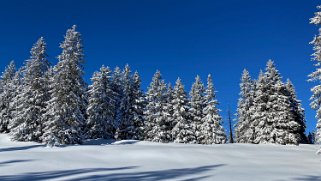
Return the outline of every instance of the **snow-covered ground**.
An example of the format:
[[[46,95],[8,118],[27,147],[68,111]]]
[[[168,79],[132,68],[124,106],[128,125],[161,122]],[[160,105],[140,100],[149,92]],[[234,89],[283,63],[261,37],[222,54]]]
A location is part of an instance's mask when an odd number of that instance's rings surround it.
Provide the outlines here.
[[[68,146],[60,148],[48,148],[41,144],[31,143],[13,142],[4,134],[0,134],[0,180],[5,181],[24,180],[28,181],[47,180],[92,180],[113,181],[118,180],[125,181],[130,180],[147,181],[168,180],[187,180],[191,181],[198,180],[217,180],[222,181],[231,180],[235,181],[244,180],[248,181],[253,180],[258,181],[271,180],[275,181],[290,180],[305,180],[310,181],[321,180],[321,156],[314,154],[319,147],[315,145],[285,146],[271,145],[232,144],[207,146],[201,145],[167,144],[161,144],[145,142],[129,141],[114,142],[102,140],[96,140],[88,142],[84,145],[76,146]]]

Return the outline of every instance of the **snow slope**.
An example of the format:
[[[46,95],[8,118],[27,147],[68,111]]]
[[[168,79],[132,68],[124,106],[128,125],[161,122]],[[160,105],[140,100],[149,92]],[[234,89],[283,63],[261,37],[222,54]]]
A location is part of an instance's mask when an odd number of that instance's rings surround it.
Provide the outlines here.
[[[60,148],[48,148],[43,145],[34,143],[11,142],[7,135],[0,133],[0,181],[26,180],[30,181],[47,180],[98,180],[110,181],[119,180],[123,181],[132,180],[154,181],[161,180],[187,180],[191,181],[198,180],[217,180],[221,181],[232,180],[260,181],[269,180],[277,181],[290,180],[303,180],[310,181],[321,180],[321,156],[314,154],[319,146],[313,145],[287,146],[271,145],[232,144],[207,146],[201,145],[167,144],[160,144],[147,142],[127,141],[114,142],[105,140],[95,140],[87,142],[85,145],[75,146],[68,146]]]

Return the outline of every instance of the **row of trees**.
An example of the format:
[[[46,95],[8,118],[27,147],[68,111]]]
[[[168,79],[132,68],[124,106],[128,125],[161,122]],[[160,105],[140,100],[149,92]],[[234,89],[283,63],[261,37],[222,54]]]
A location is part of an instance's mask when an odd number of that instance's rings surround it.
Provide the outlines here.
[[[66,32],[65,40],[61,43],[62,53],[58,57],[58,64],[52,67],[47,58],[45,41],[42,37],[36,42],[30,52],[30,57],[18,71],[13,61],[7,66],[1,77],[0,86],[0,132],[10,133],[13,140],[43,142],[50,145],[73,144],[78,144],[87,138],[93,139],[98,138],[133,139],[161,142],[196,143],[201,144],[226,143],[226,138],[217,106],[218,102],[215,97],[215,92],[211,76],[209,74],[206,89],[201,81],[198,75],[189,96],[186,93],[182,81],[178,78],[174,87],[162,80],[160,72],[156,72],[146,95],[141,91],[139,74],[131,72],[130,67],[126,66],[123,70],[116,68],[112,72],[108,67],[102,66],[99,71],[95,72],[91,78],[92,84],[88,86],[83,79],[83,55],[83,49],[80,33],[76,31],[76,25]]]
[[[76,25],[66,32],[65,40],[61,43],[62,53],[58,57],[59,63],[52,67],[47,59],[45,42],[42,37],[36,42],[30,52],[31,56],[21,68],[17,70],[13,61],[6,67],[0,80],[0,132],[10,133],[13,140],[43,142],[50,145],[73,144],[78,144],[87,138],[105,138],[146,140],[150,141],[207,144],[218,144],[226,142],[226,135],[221,123],[222,119],[219,113],[218,105],[211,75],[207,79],[206,88],[198,75],[189,94],[187,94],[179,77],[174,87],[164,82],[159,71],[156,72],[146,93],[142,92],[140,76],[137,72],[132,73],[128,65],[123,70],[117,68],[113,71],[103,65],[92,77],[92,84],[88,86],[83,79],[83,49],[80,33],[76,31]],[[261,72],[257,80],[253,80],[247,70],[243,71],[240,86],[241,90],[237,111],[237,123],[235,127],[235,138],[237,143],[256,143],[296,144],[315,141],[321,143],[321,86],[317,85],[311,89],[313,93],[311,107],[317,110],[317,128],[316,133],[305,136],[305,123],[304,110],[296,96],[294,87],[290,80],[284,83],[280,74],[271,60],[267,64],[265,72]],[[313,59],[317,70],[309,75],[311,81],[321,81],[321,27],[318,34],[311,43],[314,47]],[[321,12],[317,12],[311,20],[311,24],[321,25]]]
[[[242,75],[240,87],[241,89],[237,112],[238,120],[235,131],[237,143],[266,143],[289,144],[307,143],[307,139],[305,135],[305,122],[304,111],[299,100],[297,99],[294,87],[290,80],[285,83],[283,83],[280,75],[273,62],[270,59],[267,64],[265,73],[261,72],[257,80],[252,80],[248,71],[244,70]]]
[[[179,78],[177,80],[173,89],[170,85],[166,85],[162,79],[159,71],[157,71],[153,78],[146,95],[147,104],[144,112],[146,127],[145,125],[146,140],[160,142],[170,142],[172,141],[180,143],[214,144],[226,143],[226,135],[221,123],[222,118],[219,114],[219,109],[217,108],[218,102],[215,97],[215,93],[211,75],[208,75],[207,82],[207,87],[205,88],[199,76],[197,76],[188,97],[184,89],[184,86]]]

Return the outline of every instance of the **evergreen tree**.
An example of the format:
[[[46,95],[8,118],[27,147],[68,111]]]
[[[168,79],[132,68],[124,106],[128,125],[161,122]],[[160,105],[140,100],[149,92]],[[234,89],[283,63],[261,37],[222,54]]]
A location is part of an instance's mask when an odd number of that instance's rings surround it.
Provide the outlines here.
[[[203,116],[204,118],[203,110],[205,106],[204,101],[204,85],[201,80],[200,77],[201,76],[196,76],[195,81],[193,84],[189,96],[190,94],[190,107],[189,112],[192,123],[191,122],[196,138],[195,143],[201,143],[201,140],[205,138],[203,137],[206,135],[202,135],[201,130],[200,131],[203,122],[202,121]]]
[[[186,93],[184,89],[184,87],[180,79],[178,78],[175,85],[173,93],[172,106],[173,104],[173,119],[176,123],[173,129],[172,128],[172,133],[174,142],[179,143],[195,143],[196,138],[195,137],[193,128],[191,124],[191,120],[189,119],[188,112],[188,101]]]
[[[203,109],[203,114],[205,115],[202,119],[203,124],[200,126],[201,135],[204,135],[204,137],[199,137],[198,141],[202,144],[221,144],[226,143],[226,135],[223,127],[221,124],[222,118],[219,113],[220,110],[219,110],[217,106],[219,103],[216,99],[216,97],[213,83],[211,75],[209,73],[207,80],[207,88],[205,92],[205,96],[204,98],[205,102],[205,106]]]
[[[307,142],[307,138],[305,134],[306,123],[305,118],[305,110],[302,108],[301,101],[297,99],[296,92],[294,86],[290,80],[288,79],[286,83],[286,87],[287,95],[289,96],[291,108],[291,111],[294,117],[295,122],[299,125],[300,125],[297,129],[291,130],[293,133],[298,135],[299,137],[299,142],[301,143],[305,143]]]
[[[256,126],[255,131],[256,133],[254,143],[275,143],[276,137],[273,137],[273,132],[275,127],[275,123],[278,119],[276,110],[273,110],[272,108],[276,102],[273,100],[276,100],[275,95],[273,95],[276,91],[274,85],[280,81],[281,81],[280,75],[275,68],[273,62],[269,61],[267,64],[266,71],[264,74],[260,73],[257,84],[257,88],[254,102],[256,108],[255,117],[255,124]],[[273,96],[273,99],[270,97]]]
[[[142,139],[143,133],[142,135],[143,128],[142,130],[143,122],[143,111],[144,101],[142,93],[140,89],[140,78],[137,72],[133,75],[131,73],[130,67],[126,64],[122,77],[122,88],[123,86],[120,108],[120,120],[119,125],[116,132],[116,138],[121,140],[126,139]]]
[[[2,91],[0,94],[0,132],[5,132],[5,133],[9,132],[9,130],[8,126],[12,118],[10,114],[10,103],[12,103],[14,97],[15,96],[11,93],[15,91],[13,88],[13,80],[15,75],[16,69],[16,67],[14,61],[11,61],[7,67],[6,67],[4,72],[2,73],[1,80]]]
[[[314,37],[313,41],[310,42],[313,46],[314,53],[312,55],[312,59],[316,62],[315,64],[316,70],[309,75],[309,81],[314,81],[318,82],[318,85],[314,86],[311,90],[313,94],[311,98],[312,102],[310,104],[312,108],[316,110],[317,125],[316,126],[316,136],[315,134],[316,139],[316,143],[321,143],[321,87],[320,83],[321,77],[321,28],[319,28],[319,33],[318,35]],[[310,19],[310,23],[316,25],[320,27],[321,23],[321,6],[318,6],[318,12],[316,12],[314,17]]]
[[[145,140],[150,141],[152,141],[156,134],[153,129],[156,125],[156,119],[158,115],[159,117],[160,107],[160,101],[159,88],[162,81],[161,75],[160,71],[156,71],[149,86],[146,96],[146,99],[147,103],[146,108],[144,112],[145,125],[144,130]]]
[[[23,70],[23,89],[20,102],[21,104],[19,115],[19,118],[15,119],[12,129],[11,133],[13,140],[24,141],[35,141],[40,142],[40,138],[43,133],[42,131],[43,125],[43,115],[45,112],[45,103],[48,99],[46,83],[45,74],[48,70],[50,64],[47,59],[46,50],[46,44],[43,38],[41,36],[31,49],[30,54],[31,54],[30,59],[26,60],[24,69]]]
[[[41,142],[46,142],[44,139],[44,134],[47,128],[46,127],[48,120],[52,118],[51,109],[51,100],[53,97],[53,93],[55,85],[54,82],[54,73],[55,75],[54,67],[52,66],[50,66],[44,76],[45,84],[46,93],[48,101],[44,102],[45,105],[44,114],[42,115],[43,119],[42,126],[43,124],[43,133],[41,137],[40,138]]]
[[[252,117],[253,117],[251,112],[253,109],[253,99],[254,99],[253,95],[254,87],[253,82],[248,71],[244,68],[243,72],[240,85],[240,97],[238,102],[237,115],[238,123],[237,121],[235,133],[236,135],[236,142],[241,143],[252,143],[253,141],[253,136],[254,132],[252,127],[251,126],[252,122]]]
[[[123,75],[121,69],[118,67],[116,67],[113,72],[112,79],[112,89],[115,94],[115,103],[114,108],[115,106],[114,113],[114,124],[113,122],[114,128],[114,135],[116,132],[116,130],[119,126],[121,122],[121,115],[122,117],[121,110],[121,104],[123,97],[123,89],[124,91],[123,84]]]
[[[166,102],[166,86],[164,82],[161,77],[161,74],[158,70],[154,75],[146,96],[147,102],[146,109],[144,112],[146,124],[145,125],[145,139],[149,141],[160,142],[167,142],[172,139],[171,138],[170,132],[168,126],[169,124],[167,120],[164,120],[164,116],[162,115],[163,111],[163,107]]]
[[[19,121],[23,119],[22,116],[21,112],[22,112],[23,105],[21,101],[23,100],[23,95],[22,93],[24,89],[23,84],[23,79],[22,81],[23,75],[22,77],[23,68],[23,67],[16,71],[14,76],[10,84],[11,96],[11,101],[9,105],[8,112],[9,113],[10,121],[8,126],[9,130],[13,130],[13,128],[15,128],[19,122]]]
[[[281,76],[275,66],[273,61],[269,60],[267,64],[266,71],[264,74],[260,74],[256,87],[256,93],[254,101],[254,105],[256,109],[254,117],[255,134],[254,136],[255,138],[254,143],[266,143],[289,144],[298,144],[300,139],[296,133],[300,126],[295,120],[291,107],[290,97],[287,93],[286,87],[282,81]]]
[[[277,113],[277,116],[275,120],[274,126],[273,139],[275,138],[275,143],[280,144],[293,144],[298,145],[300,141],[300,136],[298,133],[299,128],[300,130],[300,125],[296,122],[291,106],[290,98],[288,94],[285,86],[283,82],[279,82],[276,86],[277,94],[278,92],[280,93],[276,95],[277,100],[273,105],[274,113]]]
[[[250,124],[250,131],[252,131],[253,132],[251,140],[253,140],[252,142],[258,144],[256,143],[260,143],[262,131],[259,135],[259,129],[261,132],[263,128],[268,128],[266,127],[265,126],[267,117],[266,104],[268,97],[266,85],[266,78],[262,70],[261,69],[258,78],[254,83],[253,105],[250,109],[253,119]],[[273,131],[270,128],[269,126],[269,131]]]
[[[172,123],[171,120],[168,119],[168,113],[166,109],[167,103],[167,88],[166,83],[162,80],[159,88],[159,92],[160,102],[159,101],[160,107],[160,112],[158,112],[158,116],[156,118],[156,127],[154,127],[155,132],[157,133],[155,138],[154,139],[155,142],[162,142],[167,143],[171,141],[172,140],[172,136],[171,134],[172,126],[171,128]]]
[[[131,138],[133,133],[131,132],[133,124],[132,119],[132,114],[131,110],[133,102],[132,97],[132,82],[131,71],[129,65],[126,65],[121,77],[122,89],[122,97],[120,98],[119,117],[119,123],[116,132],[115,138],[119,140],[123,140]]]
[[[59,62],[54,68],[55,73],[53,78],[52,87],[52,97],[48,104],[47,120],[45,124],[43,139],[46,143],[50,145],[73,144],[77,144],[82,142],[83,134],[83,127],[85,123],[85,118],[84,114],[86,106],[85,95],[85,83],[83,79],[83,65],[84,61],[83,56],[83,48],[80,33],[76,31],[76,27],[75,25],[67,31],[64,42],[60,46],[62,49],[62,53],[58,56]]]
[[[87,110],[88,119],[87,120],[87,134],[88,138],[94,139],[99,138],[113,138],[113,130],[114,108],[114,94],[111,86],[111,72],[109,68],[102,66],[99,72],[95,72],[92,77],[92,85],[89,86],[89,92],[88,90],[89,98],[89,104]]]
[[[142,140],[144,139],[144,118],[143,114],[146,103],[144,94],[141,89],[141,80],[139,75],[138,72],[135,72],[133,76],[132,96],[133,100],[132,109],[132,116],[133,126],[130,128],[133,130],[129,131],[133,133],[131,138],[129,139]]]
[[[167,87],[167,91],[165,96],[166,98],[166,102],[163,107],[163,112],[162,114],[165,120],[167,120],[168,126],[167,131],[168,129],[171,138],[167,141],[173,142],[174,140],[174,138],[172,134],[172,131],[174,127],[177,123],[177,122],[173,117],[174,112],[173,108],[173,104],[172,102],[174,98],[173,97],[174,91],[172,86],[171,83],[168,83]]]
[[[168,85],[166,88],[166,84],[163,82],[161,85],[162,98],[161,105],[161,110],[160,115],[157,120],[159,126],[160,132],[159,137],[161,141],[161,142],[165,142],[167,143],[173,141],[172,129],[173,129],[174,124],[175,120],[172,119],[172,112],[173,112],[171,103],[172,97],[172,89],[171,85]]]

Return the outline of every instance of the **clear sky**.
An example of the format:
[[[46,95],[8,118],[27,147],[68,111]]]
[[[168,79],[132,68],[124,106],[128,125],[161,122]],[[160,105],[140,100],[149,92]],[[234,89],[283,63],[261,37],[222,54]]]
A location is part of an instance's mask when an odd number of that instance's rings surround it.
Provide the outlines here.
[[[131,66],[133,70],[138,70],[142,78],[142,88],[146,89],[156,69],[161,71],[164,79],[168,82],[175,83],[177,76],[182,79],[188,92],[195,77],[198,73],[205,83],[208,72],[212,74],[217,91],[217,98],[221,102],[222,116],[226,118],[228,105],[235,112],[238,97],[240,76],[243,69],[247,68],[255,79],[260,69],[264,69],[267,59],[273,59],[284,79],[290,78],[295,85],[299,99],[301,99],[306,112],[308,130],[314,129],[316,122],[314,117],[315,113],[309,106],[310,88],[314,85],[307,82],[307,75],[314,70],[310,57],[313,52],[309,43],[317,32],[317,28],[309,24],[309,20],[316,10],[317,1],[311,0],[211,0],[194,1],[188,0],[94,0],[56,0],[52,1],[34,0],[1,0],[0,5],[0,71],[13,58],[19,66],[29,55],[29,51],[32,45],[40,36],[44,36],[48,46],[48,54],[51,62],[56,63],[56,58],[61,51],[58,46],[62,41],[66,30],[74,24],[78,25],[78,30],[82,33],[86,60],[85,69],[86,73],[85,77],[88,82],[93,72],[103,64],[112,68],[118,65],[122,67],[127,63]]]

